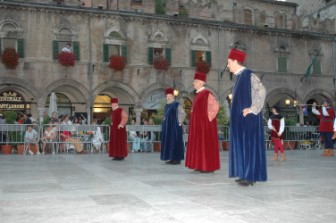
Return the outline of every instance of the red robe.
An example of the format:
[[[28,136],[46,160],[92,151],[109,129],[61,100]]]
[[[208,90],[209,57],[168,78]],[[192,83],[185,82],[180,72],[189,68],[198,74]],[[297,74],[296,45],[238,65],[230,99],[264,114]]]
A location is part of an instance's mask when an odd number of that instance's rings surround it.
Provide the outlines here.
[[[191,112],[190,117],[187,148],[185,166],[191,169],[199,170],[204,171],[214,171],[220,169],[219,145],[218,142],[218,134],[216,118],[212,119],[212,121],[209,121],[208,112],[208,100],[209,94],[211,94],[208,90],[204,89],[196,94],[194,98]]]
[[[118,130],[118,125],[123,123],[122,122],[122,117],[123,109],[121,108],[117,108],[111,112],[111,119],[110,132],[109,153],[109,157],[119,158],[123,158],[127,156],[128,155],[127,142],[126,126],[123,127],[125,128],[119,128]]]

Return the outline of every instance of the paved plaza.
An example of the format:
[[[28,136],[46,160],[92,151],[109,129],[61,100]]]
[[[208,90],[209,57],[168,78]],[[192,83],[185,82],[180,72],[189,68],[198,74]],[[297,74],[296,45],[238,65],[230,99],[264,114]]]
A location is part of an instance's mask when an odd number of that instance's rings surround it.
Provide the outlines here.
[[[101,223],[221,223],[225,222],[232,223],[276,223],[308,223],[335,222],[336,216],[336,157],[320,157],[320,151],[296,150],[298,151],[287,151],[287,162],[271,161],[272,151],[267,151],[268,163],[268,183],[259,183],[249,187],[240,186],[228,177],[228,152],[221,152],[221,170],[211,174],[200,173],[186,168],[182,165],[168,165],[159,160],[159,153],[131,153],[125,161],[113,161],[104,154],[90,154],[80,155],[75,154],[22,156],[18,155],[0,155],[0,223],[19,223],[23,222],[32,223],[48,222],[61,223],[82,223],[86,222]]]

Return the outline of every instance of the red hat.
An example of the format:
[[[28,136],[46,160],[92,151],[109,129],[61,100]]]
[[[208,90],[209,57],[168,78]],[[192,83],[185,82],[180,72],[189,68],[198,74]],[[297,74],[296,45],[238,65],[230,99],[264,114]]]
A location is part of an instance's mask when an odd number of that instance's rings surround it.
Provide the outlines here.
[[[111,98],[111,103],[118,103],[118,99],[116,98]]]
[[[206,82],[206,74],[200,72],[196,72],[194,76],[194,81],[195,79],[200,80]]]
[[[241,63],[244,63],[246,57],[246,53],[242,51],[234,49],[231,49],[231,50],[228,57],[229,59],[236,60]]]
[[[171,94],[174,95],[174,89],[172,88],[166,88],[165,91],[166,96],[167,94]]]

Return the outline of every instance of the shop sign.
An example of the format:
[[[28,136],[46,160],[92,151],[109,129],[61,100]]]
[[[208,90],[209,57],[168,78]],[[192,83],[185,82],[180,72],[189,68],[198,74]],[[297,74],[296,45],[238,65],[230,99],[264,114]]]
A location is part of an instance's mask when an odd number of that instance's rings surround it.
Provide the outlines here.
[[[7,91],[9,92],[5,92],[0,95],[0,109],[9,109],[20,110],[25,109],[25,104],[22,96],[17,93],[12,91]]]
[[[144,109],[152,110],[156,110],[160,108],[161,101],[165,99],[165,93],[164,91],[160,89],[152,92],[148,95],[144,101],[143,105]]]

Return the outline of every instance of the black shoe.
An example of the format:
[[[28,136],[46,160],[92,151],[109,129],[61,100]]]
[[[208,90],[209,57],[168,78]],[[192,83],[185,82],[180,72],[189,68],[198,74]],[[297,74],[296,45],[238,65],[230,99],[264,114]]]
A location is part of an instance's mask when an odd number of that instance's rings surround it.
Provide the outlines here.
[[[175,165],[177,165],[181,164],[181,161],[172,161],[168,164]]]
[[[239,178],[234,181],[238,183],[244,180]]]
[[[252,181],[246,180],[242,180],[237,184],[244,186],[251,186],[249,185],[253,186],[254,182]]]
[[[169,160],[164,163],[169,164],[174,161],[171,160]]]

